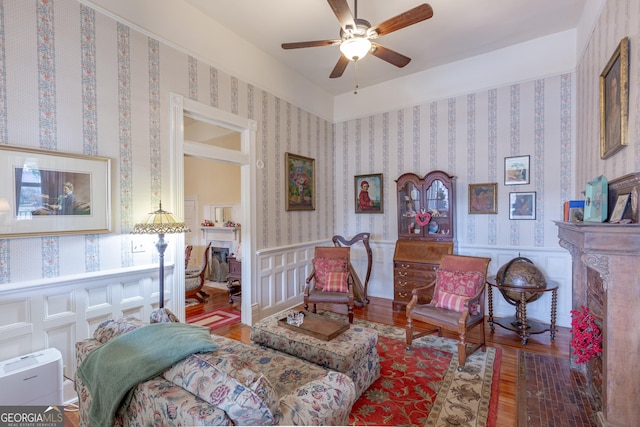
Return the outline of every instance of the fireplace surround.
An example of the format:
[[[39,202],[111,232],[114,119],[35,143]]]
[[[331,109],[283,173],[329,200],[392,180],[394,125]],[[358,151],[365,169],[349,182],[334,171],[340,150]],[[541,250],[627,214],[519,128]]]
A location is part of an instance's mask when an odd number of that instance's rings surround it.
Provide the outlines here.
[[[583,365],[575,363],[576,355],[571,355],[572,367],[585,373],[591,393],[599,401],[598,424],[607,427],[635,425],[640,418],[640,366],[637,362],[637,356],[640,352],[640,335],[637,331],[640,326],[640,276],[638,272],[638,262],[640,255],[640,224],[577,223],[557,222],[560,245],[571,253],[573,283],[572,308],[577,310],[583,306],[588,307],[600,323],[603,336],[603,350],[600,355]]]

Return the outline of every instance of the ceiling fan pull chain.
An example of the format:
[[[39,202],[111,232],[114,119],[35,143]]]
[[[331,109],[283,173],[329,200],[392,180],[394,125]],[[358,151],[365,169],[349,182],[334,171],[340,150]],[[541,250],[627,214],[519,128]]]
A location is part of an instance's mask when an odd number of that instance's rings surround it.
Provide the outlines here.
[[[355,61],[354,63],[355,81],[355,85],[354,94],[358,94],[358,87],[359,89],[358,80],[357,72],[358,68],[358,61]]]

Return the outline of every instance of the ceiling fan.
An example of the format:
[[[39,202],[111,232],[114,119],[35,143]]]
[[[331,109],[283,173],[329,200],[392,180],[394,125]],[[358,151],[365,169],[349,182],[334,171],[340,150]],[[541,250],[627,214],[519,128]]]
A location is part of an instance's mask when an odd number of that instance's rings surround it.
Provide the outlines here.
[[[292,49],[323,46],[339,46],[342,53],[329,78],[336,78],[341,77],[350,61],[358,61],[369,53],[397,67],[404,67],[410,62],[411,58],[384,47],[375,42],[377,38],[430,18],[434,15],[430,5],[425,3],[387,20],[373,27],[367,20],[357,18],[357,0],[354,0],[355,17],[352,13],[346,0],[327,0],[332,10],[336,16],[341,26],[340,33],[340,39],[284,43],[280,46],[284,49]]]

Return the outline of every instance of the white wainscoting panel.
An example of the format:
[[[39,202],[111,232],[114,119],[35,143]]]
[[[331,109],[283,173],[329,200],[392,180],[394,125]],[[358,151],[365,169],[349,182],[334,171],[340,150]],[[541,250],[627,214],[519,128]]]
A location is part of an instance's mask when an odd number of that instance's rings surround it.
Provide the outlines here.
[[[314,247],[321,245],[333,245],[329,242],[316,242],[309,244],[268,249],[258,252],[258,288],[254,296],[254,321],[302,303],[302,294],[305,279],[311,271]],[[482,246],[461,245],[456,248],[456,253],[464,255],[482,256],[491,258],[488,275],[495,275],[499,268],[514,258],[521,256],[529,259],[542,271],[546,278],[558,282],[557,326],[569,327],[571,321],[570,312],[571,308],[572,288],[571,260],[568,252],[561,248],[545,248]],[[373,255],[373,264],[368,290],[369,296],[388,299],[393,299],[393,256],[395,248],[395,241],[370,241]],[[545,293],[540,299],[527,305],[527,317],[547,323],[551,321],[551,293]],[[367,259],[365,250],[356,245],[352,247],[351,260],[362,281],[366,276]],[[509,304],[498,291],[494,291],[494,317],[503,317],[515,315],[515,307]]]
[[[259,267],[257,274],[257,288],[253,294],[252,305],[257,308],[252,317],[254,322],[268,316],[302,303],[302,296],[306,278],[310,274],[314,250],[315,246],[333,245],[327,242],[312,242],[304,244],[269,249],[257,252],[257,263]]]
[[[47,348],[55,347],[62,353],[64,370],[64,375],[69,378],[73,378],[76,371],[75,342],[90,337],[100,323],[111,318],[126,315],[132,315],[142,320],[148,321],[150,314],[158,305],[158,266],[145,266],[114,271],[56,278],[4,285],[0,289],[0,360],[5,360]],[[169,289],[172,277],[172,266],[165,269],[165,284]],[[165,289],[166,306],[171,309],[171,290]]]

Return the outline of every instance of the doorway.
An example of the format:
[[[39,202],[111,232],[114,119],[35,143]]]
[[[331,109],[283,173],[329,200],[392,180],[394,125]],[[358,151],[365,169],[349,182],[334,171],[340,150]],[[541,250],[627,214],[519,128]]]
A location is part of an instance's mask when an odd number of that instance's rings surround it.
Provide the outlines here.
[[[208,165],[220,165],[231,166],[239,170],[239,220],[242,236],[241,264],[242,282],[241,303],[242,323],[250,325],[252,317],[252,299],[253,287],[252,267],[255,262],[253,247],[256,218],[251,207],[256,203],[253,189],[255,180],[255,172],[251,166],[255,163],[255,145],[257,125],[255,121],[243,118],[207,105],[185,98],[181,95],[171,93],[171,135],[172,155],[171,159],[172,201],[178,215],[185,217],[185,158],[194,158]],[[174,288],[177,295],[184,295],[184,263],[175,263]],[[231,143],[219,138],[210,138],[211,134],[215,129],[227,134],[236,134],[235,142]],[[184,298],[174,298],[174,310],[182,320],[185,316]],[[203,135],[209,134],[208,138],[190,135],[186,138],[185,129],[186,125],[195,127]],[[176,251],[184,252],[185,243],[184,235],[182,240],[177,242]],[[198,195],[199,215],[203,212],[203,201]],[[204,232],[198,224],[196,229],[198,233]],[[207,181],[209,187],[217,185]]]
[[[236,314],[241,313],[241,272],[237,271],[236,256],[241,249],[242,235],[240,188],[240,166],[184,154],[185,220],[191,231],[185,234],[186,245],[192,247],[190,260],[187,266],[187,272],[192,271],[199,272],[199,268],[205,261],[202,257],[207,256],[202,290],[198,294],[187,299],[185,313],[187,322],[207,319],[206,314],[223,317],[229,312]],[[212,144],[215,136],[210,139],[202,132],[202,127],[197,123],[199,141],[193,141],[193,129],[187,123],[197,124],[192,121],[185,120],[185,141]],[[235,132],[225,137],[236,139],[239,147],[240,134]],[[205,252],[208,246],[210,251]]]

